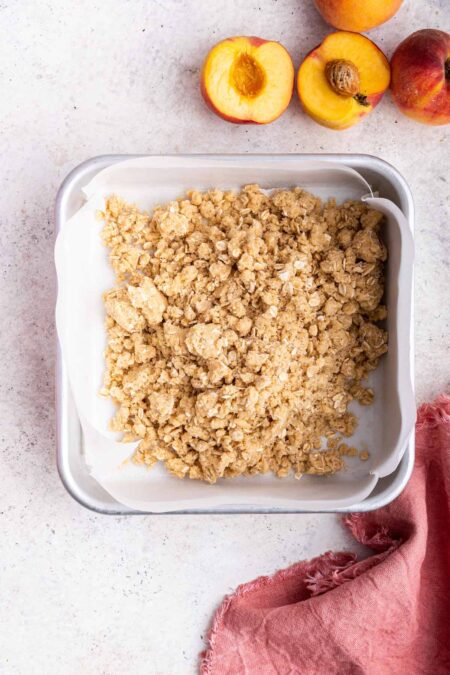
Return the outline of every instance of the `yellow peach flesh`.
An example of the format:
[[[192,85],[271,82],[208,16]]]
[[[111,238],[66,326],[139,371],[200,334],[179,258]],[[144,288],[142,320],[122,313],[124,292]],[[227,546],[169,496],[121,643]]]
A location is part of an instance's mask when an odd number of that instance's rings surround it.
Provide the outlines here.
[[[253,121],[259,123],[266,123],[274,120],[286,109],[292,95],[294,72],[292,61],[284,47],[278,43],[269,41],[253,44],[249,38],[241,37],[222,41],[211,50],[204,64],[202,79],[204,94],[211,106],[224,117],[237,121]]]

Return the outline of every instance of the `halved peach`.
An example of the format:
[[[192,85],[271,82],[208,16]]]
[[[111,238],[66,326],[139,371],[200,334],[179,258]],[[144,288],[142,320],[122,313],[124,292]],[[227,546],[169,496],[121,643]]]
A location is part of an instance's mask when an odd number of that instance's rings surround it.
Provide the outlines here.
[[[207,104],[214,112],[227,121],[235,123],[250,123],[265,124],[273,121],[281,115],[287,107],[292,97],[294,78],[294,69],[291,57],[285,48],[278,42],[268,41],[255,37],[241,37],[230,37],[215,45],[208,54],[204,63],[201,76],[201,92]]]
[[[368,38],[357,33],[341,31],[328,35],[322,43],[307,55],[299,69],[297,83],[299,97],[305,111],[319,124],[337,130],[348,128],[356,123],[373,110],[389,86],[390,78],[390,68],[389,63],[382,51]]]

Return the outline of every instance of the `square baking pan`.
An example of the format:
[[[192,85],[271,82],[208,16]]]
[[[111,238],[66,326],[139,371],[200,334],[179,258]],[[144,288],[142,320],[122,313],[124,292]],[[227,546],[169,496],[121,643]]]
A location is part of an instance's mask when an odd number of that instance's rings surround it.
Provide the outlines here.
[[[114,499],[90,474],[84,457],[85,439],[70,388],[67,369],[58,343],[57,353],[56,386],[57,434],[57,465],[61,479],[67,490],[80,504],[97,512],[115,514],[152,513],[152,511],[139,511],[126,507]],[[238,162],[244,166],[256,161],[275,168],[281,163],[289,163],[293,169],[300,169],[303,162],[317,160],[338,163],[356,170],[369,184],[373,192],[394,202],[401,210],[413,231],[414,212],[411,193],[405,181],[395,168],[378,158],[366,155],[247,155],[184,155],[171,157],[186,163],[191,159],[193,163],[217,161]],[[175,513],[295,513],[320,511],[339,512],[374,510],[390,502],[402,491],[412,471],[414,460],[414,433],[407,441],[403,456],[395,471],[379,479],[369,496],[353,504],[339,507],[324,503],[320,508],[307,506],[288,508],[266,507],[250,503],[203,508],[171,509],[166,512]],[[139,155],[108,155],[93,158],[76,167],[63,182],[57,196],[55,216],[56,232],[60,231],[64,224],[85,202],[82,190],[99,172],[106,168],[128,159],[138,159]],[[413,320],[411,307],[410,372],[413,378]]]

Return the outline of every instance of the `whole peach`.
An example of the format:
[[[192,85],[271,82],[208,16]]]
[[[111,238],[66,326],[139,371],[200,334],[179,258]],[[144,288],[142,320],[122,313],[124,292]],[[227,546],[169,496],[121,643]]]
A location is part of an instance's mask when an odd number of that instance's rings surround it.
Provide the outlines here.
[[[365,32],[389,20],[398,10],[404,0],[315,0],[316,5],[323,18],[331,25],[341,30],[360,32]]]
[[[404,40],[397,48],[391,60],[391,90],[395,103],[403,113],[421,123],[433,125],[442,125],[450,123],[450,35],[443,31],[432,29],[424,29],[414,33]]]

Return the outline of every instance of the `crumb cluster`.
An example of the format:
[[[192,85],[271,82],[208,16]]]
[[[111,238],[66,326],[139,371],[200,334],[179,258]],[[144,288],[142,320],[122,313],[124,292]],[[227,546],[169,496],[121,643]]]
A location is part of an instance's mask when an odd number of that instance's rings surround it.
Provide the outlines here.
[[[357,455],[357,450],[340,441],[354,432],[358,419],[346,409],[353,399],[369,406],[374,392],[360,384],[387,350],[387,333],[376,323],[387,316],[382,303],[386,250],[378,234],[383,215],[361,202],[350,201],[338,206],[333,199],[323,204],[319,198],[299,188],[264,193],[257,185],[248,185],[238,193],[213,189],[203,193],[194,190],[148,214],[114,196],[106,200],[103,235],[118,284],[104,295],[107,318],[106,374],[102,394],[111,397],[118,407],[110,428],[124,433],[124,441],[140,440],[134,460],[149,466],[161,460],[173,475],[214,482],[219,478],[273,472],[278,476],[334,473],[343,467],[343,455]]]

